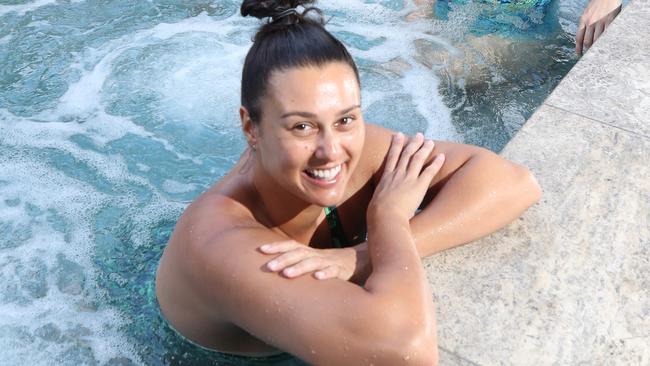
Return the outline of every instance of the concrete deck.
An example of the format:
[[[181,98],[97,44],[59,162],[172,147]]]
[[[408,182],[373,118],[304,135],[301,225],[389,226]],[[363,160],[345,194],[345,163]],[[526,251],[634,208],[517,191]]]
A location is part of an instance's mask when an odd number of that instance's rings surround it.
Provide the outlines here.
[[[650,365],[650,35],[650,0],[632,0],[598,42],[577,64],[503,151],[502,155],[531,168],[545,192],[542,201],[509,227],[485,239],[426,259],[425,263],[438,308],[440,356],[443,365]]]

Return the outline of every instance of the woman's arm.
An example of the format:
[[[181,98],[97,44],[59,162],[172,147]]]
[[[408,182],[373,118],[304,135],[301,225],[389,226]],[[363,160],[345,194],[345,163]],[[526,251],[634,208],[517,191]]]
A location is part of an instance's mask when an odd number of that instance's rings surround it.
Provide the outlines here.
[[[410,226],[420,256],[424,257],[472,241],[496,231],[515,219],[540,198],[541,190],[534,177],[528,169],[505,159],[488,150],[474,146],[440,141],[436,143],[435,148],[429,159],[438,154],[443,154],[447,157],[443,166],[432,182],[421,206],[421,212],[410,220]],[[293,270],[291,278],[315,271],[323,273],[322,278],[334,278],[351,279],[357,283],[363,283],[370,272],[367,242],[351,248],[325,250],[313,249],[303,252],[304,258],[290,255],[278,257],[278,265],[274,270]],[[381,174],[392,131],[378,126],[368,125],[366,139],[370,150],[366,155],[374,158],[374,180],[378,181]],[[270,245],[267,254],[289,253],[293,248],[286,245]],[[303,261],[313,256],[320,257],[320,261]]]
[[[410,226],[420,256],[425,257],[475,240],[500,229],[518,217],[529,207],[541,198],[541,189],[531,172],[526,168],[502,158],[488,150],[472,146],[437,141],[434,154],[446,154],[446,162],[427,193],[420,212],[410,220]],[[346,253],[352,256],[355,266],[354,273],[351,277],[361,284],[369,271],[367,243],[361,243],[353,248],[354,252]]]
[[[225,232],[201,245],[191,245],[192,273],[188,282],[194,288],[205,311],[219,311],[219,318],[225,319],[263,341],[293,354],[313,365],[357,365],[371,363],[378,365],[433,365],[437,363],[437,348],[435,330],[435,311],[428,286],[410,230],[408,220],[425,194],[428,184],[443,163],[440,158],[423,171],[422,166],[431,150],[421,139],[410,142],[403,150],[397,140],[388,160],[395,168],[385,170],[368,210],[368,246],[374,270],[364,288],[338,278],[320,282],[309,275],[289,280],[266,270],[264,264],[266,257],[256,250],[261,243],[280,239],[278,235],[264,227],[238,228]]]
[[[450,174],[441,174],[442,179],[433,186],[425,199],[424,207],[420,213],[412,219],[410,223],[420,254],[426,256],[478,239],[503,227],[518,217],[529,207],[541,198],[541,189],[531,172],[524,167],[504,159],[488,150],[472,146],[441,142],[436,143],[436,153],[443,153],[448,156],[447,163]]]

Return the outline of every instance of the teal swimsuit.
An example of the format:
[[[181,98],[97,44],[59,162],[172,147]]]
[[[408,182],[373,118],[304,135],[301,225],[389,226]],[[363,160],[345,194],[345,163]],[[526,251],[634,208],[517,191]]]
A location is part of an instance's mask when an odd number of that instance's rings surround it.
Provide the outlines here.
[[[350,245],[345,235],[336,207],[332,206],[333,207],[325,207],[326,219],[328,225],[330,229],[330,232],[333,245],[337,248],[342,248],[346,247]]]
[[[168,352],[174,354],[174,356],[166,358],[165,363],[171,365],[186,365],[197,366],[202,365],[237,366],[264,366],[268,365],[287,366],[307,366],[306,363],[287,353],[282,353],[270,356],[259,356],[255,357],[247,356],[240,356],[221,352],[204,347],[191,341],[183,336],[170,325],[160,311],[154,291],[152,290],[153,297],[152,301],[157,305],[157,319],[153,322],[161,325],[162,335],[168,347]],[[326,207],[325,210],[327,223],[330,229],[333,246],[338,248],[342,248],[348,246],[349,242],[346,237],[341,224],[336,207]]]

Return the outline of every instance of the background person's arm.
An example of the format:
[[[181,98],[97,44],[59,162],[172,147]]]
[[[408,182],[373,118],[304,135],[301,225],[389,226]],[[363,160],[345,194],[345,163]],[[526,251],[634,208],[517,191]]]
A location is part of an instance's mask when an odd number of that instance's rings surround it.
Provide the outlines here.
[[[620,12],[622,0],[591,0],[586,7],[580,20],[576,37],[576,53],[581,56],[584,49],[591,47]]]

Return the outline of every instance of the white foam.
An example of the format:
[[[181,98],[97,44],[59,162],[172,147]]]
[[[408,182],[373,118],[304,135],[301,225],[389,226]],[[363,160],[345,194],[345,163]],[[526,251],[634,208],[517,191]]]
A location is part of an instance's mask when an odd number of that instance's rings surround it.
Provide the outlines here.
[[[54,4],[58,1],[56,0],[36,0],[30,3],[15,5],[0,5],[0,16],[13,12],[17,15],[22,16],[26,13],[37,9],[43,6]]]
[[[98,269],[93,261],[96,214],[107,208],[119,208],[131,227],[123,245],[151,246],[153,226],[176,218],[187,203],[171,201],[168,194],[180,195],[196,190],[203,183],[183,182],[181,177],[155,176],[162,168],[153,161],[137,161],[135,173],[130,172],[125,157],[97,152],[92,147],[82,148],[71,140],[75,135],[89,139],[99,150],[128,135],[155,142],[189,164],[202,165],[202,158],[186,152],[181,145],[193,143],[206,125],[221,134],[238,133],[239,80],[243,58],[250,45],[250,39],[260,22],[236,14],[224,19],[215,19],[204,13],[175,23],[164,23],[133,32],[79,52],[70,67],[80,74],[52,108],[29,118],[19,116],[0,108],[0,217],[15,227],[28,228],[32,234],[15,248],[0,250],[0,295],[15,291],[16,297],[0,303],[0,348],[8,363],[41,365],[50,364],[77,342],[91,346],[99,365],[116,355],[126,356],[139,363],[136,353],[118,329],[127,321],[105,304],[97,309],[83,309],[80,303],[93,300],[102,301],[102,290],[97,283]],[[403,73],[389,75],[395,91],[364,89],[364,107],[395,94],[409,94],[417,111],[428,120],[427,136],[454,140],[459,139],[451,123],[449,109],[441,102],[435,72],[420,63],[414,49],[414,41],[425,40],[440,46],[453,57],[463,57],[463,51],[457,44],[479,13],[480,7],[470,4],[449,13],[449,20],[418,19],[406,23],[405,16],[417,8],[410,2],[397,12],[377,3],[367,4],[362,1],[332,0],[317,3],[328,13],[344,9],[345,17],[334,17],[326,28],[335,32],[352,32],[369,39],[386,39],[382,43],[365,50],[350,48],[354,56],[380,63],[398,58],[410,65]],[[154,52],[165,46],[173,46],[157,60],[132,65],[140,73],[127,90],[118,90],[125,95],[146,86],[159,95],[162,102],[154,111],[163,115],[164,123],[178,124],[179,130],[188,131],[186,139],[177,141],[127,116],[112,115],[107,110],[107,86],[116,72],[116,66],[128,56],[127,52]],[[58,290],[55,271],[58,254],[81,265],[86,279],[84,293],[77,295]],[[103,181],[114,192],[105,192],[94,182],[84,182],[71,166],[66,172],[55,169],[42,155],[47,151],[55,151],[88,168],[95,179]],[[35,298],[23,286],[26,280],[16,273],[21,268],[29,269],[41,262],[47,269],[47,295]],[[41,340],[34,334],[37,328],[50,322],[64,333],[79,325],[89,330],[87,335],[80,334],[60,344]],[[57,1],[51,0],[13,6],[0,6],[0,15],[12,12],[18,16]],[[128,188],[135,185],[151,192],[151,197],[137,203]],[[47,220],[48,209],[55,210],[65,223],[66,233]],[[116,273],[109,278],[116,283],[123,283],[124,278]],[[224,173],[206,165],[206,170],[215,175]],[[29,205],[41,209],[41,213],[29,213]],[[10,41],[9,35],[0,39],[0,44]],[[224,155],[223,160],[237,158]]]
[[[173,180],[168,179],[163,182],[162,187],[164,191],[174,194],[181,193],[185,193],[190,192],[196,189],[198,187],[194,184],[187,184],[183,183]]]
[[[367,50],[360,50],[353,47],[349,48],[353,56],[368,59],[381,63],[398,58],[405,61],[411,68],[394,81],[402,86],[401,91],[397,92],[411,95],[417,111],[428,121],[427,135],[439,139],[445,139],[459,141],[460,137],[451,123],[451,111],[442,101],[438,89],[439,81],[437,76],[431,71],[422,66],[415,58],[414,50],[416,41],[425,40],[433,42],[441,46],[452,56],[459,57],[463,53],[444,38],[426,33],[430,26],[427,22],[419,20],[405,24],[404,16],[407,12],[412,11],[414,7],[407,7],[399,11],[391,11],[382,6],[381,14],[387,17],[382,24],[377,24],[358,22],[333,22],[328,25],[328,29],[333,32],[342,31],[351,32],[361,35],[367,39],[384,39],[384,42]],[[364,89],[363,104],[367,106],[386,97],[386,93]],[[368,12],[370,17],[374,16],[374,12]]]
[[[19,198],[21,203],[13,207],[0,204],[0,216],[12,224],[30,223],[31,237],[17,247],[0,253],[0,263],[4,301],[0,302],[0,328],[8,329],[8,334],[0,335],[0,345],[8,346],[10,342],[12,347],[2,347],[4,359],[11,364],[13,360],[22,364],[50,364],[53,356],[62,354],[82,341],[90,346],[96,357],[102,359],[102,353],[96,350],[109,347],[112,351],[105,354],[124,354],[138,360],[128,344],[118,344],[122,338],[118,330],[123,321],[114,310],[104,307],[96,310],[80,311],[78,303],[96,292],[94,267],[91,259],[93,238],[92,215],[109,199],[92,187],[55,170],[29,156],[0,160],[3,168],[0,172],[0,180],[10,183],[0,186],[0,196],[10,199]],[[54,270],[59,254],[81,265],[85,279],[85,289],[82,294],[74,295],[60,292],[57,286]],[[17,267],[29,268],[35,259],[47,268],[45,284],[47,288],[46,296],[33,298],[23,287],[25,281],[35,280],[16,276]],[[61,344],[40,341],[33,335],[36,328],[47,323],[56,323],[63,332],[67,328],[79,326],[89,329],[88,334],[63,340]],[[69,237],[58,231],[46,219],[49,210],[55,210],[64,218]],[[40,213],[26,213],[28,203],[39,209]],[[12,288],[17,298],[5,298],[10,292],[7,288]],[[22,334],[27,338],[20,341],[14,341]],[[33,352],[36,345],[39,352]]]

